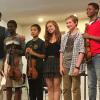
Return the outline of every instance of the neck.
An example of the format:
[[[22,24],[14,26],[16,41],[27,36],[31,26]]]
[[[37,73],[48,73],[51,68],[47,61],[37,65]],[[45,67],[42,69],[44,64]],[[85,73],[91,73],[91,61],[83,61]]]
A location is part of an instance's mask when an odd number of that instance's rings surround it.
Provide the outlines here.
[[[95,21],[97,19],[97,15],[93,15],[95,16],[90,17],[90,22],[93,21]]]
[[[70,30],[70,34],[73,35],[75,35],[77,33],[78,29],[76,26],[74,29]]]
[[[33,41],[36,41],[38,38],[39,37],[33,37]]]
[[[56,42],[56,36],[57,35],[53,34],[50,40],[50,42]]]
[[[10,34],[12,35],[10,36],[14,36],[18,33],[14,32]]]

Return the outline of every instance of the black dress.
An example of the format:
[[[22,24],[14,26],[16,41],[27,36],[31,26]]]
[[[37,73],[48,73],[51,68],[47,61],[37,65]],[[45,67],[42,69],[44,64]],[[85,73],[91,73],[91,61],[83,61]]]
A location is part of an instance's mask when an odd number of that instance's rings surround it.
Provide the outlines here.
[[[46,56],[45,65],[43,71],[44,69],[44,77],[59,77],[60,75],[60,63],[59,59],[60,55],[59,51],[60,49],[60,41],[59,43],[57,42],[53,43],[49,43],[49,45],[45,48]]]

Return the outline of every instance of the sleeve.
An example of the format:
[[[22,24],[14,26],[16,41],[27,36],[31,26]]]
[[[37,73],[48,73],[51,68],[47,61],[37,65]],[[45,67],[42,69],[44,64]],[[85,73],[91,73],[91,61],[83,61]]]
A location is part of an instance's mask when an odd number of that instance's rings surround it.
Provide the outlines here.
[[[85,53],[85,46],[84,39],[81,35],[79,43],[79,52],[84,53]]]
[[[61,38],[60,49],[61,54],[63,51],[63,35]]]
[[[22,44],[21,42],[22,52],[22,56],[25,56],[25,42],[23,42]]]
[[[4,40],[6,37],[6,30],[3,26],[2,28],[2,39]]]
[[[45,54],[45,45],[44,40],[41,45],[41,53],[44,54]]]

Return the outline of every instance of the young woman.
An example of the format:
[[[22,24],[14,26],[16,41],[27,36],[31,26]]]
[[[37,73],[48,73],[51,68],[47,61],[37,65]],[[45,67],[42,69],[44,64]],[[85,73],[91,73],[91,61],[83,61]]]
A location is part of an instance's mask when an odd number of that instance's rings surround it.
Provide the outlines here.
[[[84,56],[85,51],[84,44],[84,40],[77,27],[78,23],[78,18],[72,15],[66,18],[66,25],[69,30],[69,32],[63,35],[61,39],[61,43],[60,56],[60,73],[62,74],[63,78],[63,86],[64,92],[63,90],[64,96],[64,100],[72,100],[72,94],[73,92],[73,100],[81,100],[80,85],[80,75],[79,75],[82,71],[82,63]],[[72,89],[72,92],[71,91]]]
[[[60,71],[59,73],[60,69],[59,60],[60,52],[59,54],[60,44],[60,40],[61,36],[58,25],[57,24],[55,21],[51,20],[52,21],[48,21],[46,24],[45,29],[45,49],[46,57],[44,71],[44,75],[48,89],[48,99],[51,100],[60,100],[60,86],[61,80]]]
[[[6,91],[7,98],[6,96],[7,100],[11,100],[12,98],[12,88],[15,88],[15,93],[14,100],[21,100],[21,94],[22,92],[21,87],[23,84],[22,69],[22,56],[24,53],[24,48],[25,44],[24,40],[25,42],[25,37],[20,35],[16,33],[17,25],[16,21],[12,20],[10,20],[9,22],[8,20],[7,27],[9,29],[7,29],[10,34],[8,34],[10,35],[6,37],[4,41],[6,53],[6,57],[4,69],[6,77],[6,81],[7,93]]]
[[[28,71],[27,69],[28,73],[27,71],[29,86],[29,92],[30,100],[43,100],[43,74],[42,76],[43,72],[42,74],[43,62],[43,58],[45,57],[44,52],[45,47],[44,46],[44,41],[39,38],[39,35],[41,31],[41,27],[37,24],[33,24],[31,27],[31,36],[34,38],[32,39],[31,40],[27,42],[26,47],[26,51],[25,49],[26,53],[26,56],[28,64],[27,62]],[[27,56],[28,53],[29,59]],[[31,62],[31,63],[28,62],[32,61]],[[36,72],[36,74],[33,73]],[[34,69],[35,67],[35,71]],[[37,74],[38,72],[38,76]],[[34,63],[35,62],[37,63]]]

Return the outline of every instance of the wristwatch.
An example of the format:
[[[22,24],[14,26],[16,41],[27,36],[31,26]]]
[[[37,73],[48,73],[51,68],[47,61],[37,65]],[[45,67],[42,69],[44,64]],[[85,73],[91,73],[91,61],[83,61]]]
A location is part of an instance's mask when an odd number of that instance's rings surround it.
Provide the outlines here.
[[[81,68],[78,67],[74,67],[79,70]]]

